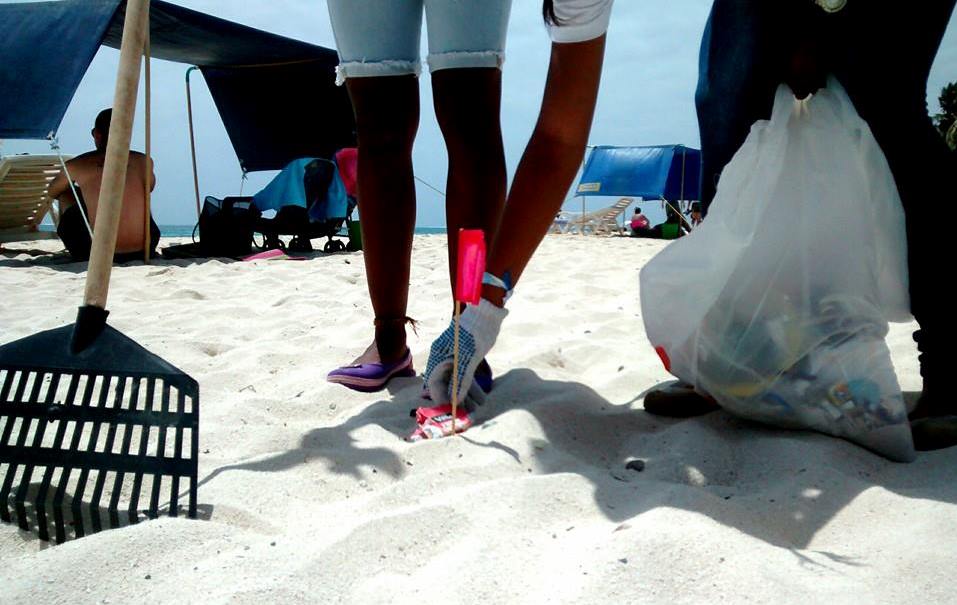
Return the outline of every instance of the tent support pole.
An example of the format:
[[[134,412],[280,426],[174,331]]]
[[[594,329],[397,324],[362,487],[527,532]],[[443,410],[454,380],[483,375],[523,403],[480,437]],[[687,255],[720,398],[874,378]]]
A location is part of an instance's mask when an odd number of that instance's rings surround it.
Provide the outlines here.
[[[584,236],[585,234],[584,226],[585,208],[585,196],[580,196],[582,203],[582,209],[580,223],[580,235]],[[593,147],[586,144],[585,154],[583,155],[581,169],[582,175],[584,172],[585,166],[587,159],[587,151]]]
[[[151,68],[150,28],[148,23],[145,34],[144,51],[144,106],[145,128],[145,146],[146,166],[144,178],[145,187],[144,198],[145,209],[144,218],[144,264],[150,264],[150,251],[152,247],[151,236],[151,179],[152,175],[151,148]]]
[[[585,208],[585,196],[580,196],[582,203],[582,209],[580,221],[580,235],[584,236],[585,234],[584,226]]]
[[[58,139],[52,132],[49,137],[52,150],[56,151],[60,165],[69,184],[74,200],[77,201],[76,206],[80,213],[92,241],[93,236],[93,232],[87,212],[82,204],[79,204],[80,197],[77,191],[76,184],[70,174],[64,158],[62,154]],[[59,214],[60,206],[58,199],[57,208]],[[55,223],[59,224],[59,218]]]
[[[681,180],[680,193],[679,208],[681,203],[681,202],[685,201],[685,185],[686,163],[686,148],[682,147],[682,169]]]
[[[200,200],[200,192],[198,182],[198,174],[194,130],[192,107],[191,99],[190,76],[192,71],[199,68],[196,66],[192,66],[186,72],[186,92],[190,143],[193,175],[197,220],[199,219],[201,213]]]

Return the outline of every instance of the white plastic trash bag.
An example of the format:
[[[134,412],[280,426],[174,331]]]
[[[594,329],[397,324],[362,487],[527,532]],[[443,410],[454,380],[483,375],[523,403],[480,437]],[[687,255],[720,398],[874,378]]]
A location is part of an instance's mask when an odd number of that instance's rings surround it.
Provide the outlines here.
[[[911,461],[915,456],[905,405],[884,338],[890,321],[909,321],[904,217],[897,189],[885,158],[866,123],[858,115],[843,88],[832,78],[827,88],[800,102],[785,85],[778,88],[771,120],[756,122],[744,144],[724,170],[706,221],[689,235],[665,247],[640,273],[641,303],[647,335],[671,372],[737,415],[787,428],[808,428],[846,438],[894,460]]]

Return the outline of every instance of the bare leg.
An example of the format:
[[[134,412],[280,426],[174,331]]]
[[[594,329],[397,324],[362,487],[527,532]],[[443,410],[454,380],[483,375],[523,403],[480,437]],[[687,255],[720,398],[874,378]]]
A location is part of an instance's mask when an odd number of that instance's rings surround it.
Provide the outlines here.
[[[598,40],[579,44],[554,45],[545,96],[538,124],[517,172],[508,204],[501,222],[501,232],[497,233],[505,199],[506,181],[499,120],[501,79],[498,70],[451,70],[433,74],[437,112],[445,134],[450,158],[447,215],[449,238],[450,278],[454,287],[458,228],[484,228],[490,247],[488,270],[498,276],[509,270],[516,281],[541,241],[575,174],[586,143],[595,105],[604,47],[604,36]],[[504,304],[502,291],[485,287],[483,297],[500,306]],[[463,102],[463,96],[485,104],[494,103],[495,114]],[[473,75],[482,95],[469,94],[469,85],[462,82]],[[469,145],[461,129],[461,122],[469,124],[468,139],[483,141],[479,146]],[[491,370],[483,359],[475,375],[490,374]],[[485,114],[495,123],[477,121],[476,117]],[[493,149],[495,155],[483,159],[483,150]],[[486,179],[481,190],[474,186]],[[493,163],[475,164],[476,160]]]
[[[412,240],[415,218],[415,195],[411,153],[419,118],[419,101],[417,80],[412,76],[353,78],[346,81],[356,116],[358,140],[358,205],[360,213],[365,266],[371,301],[377,320],[374,342],[360,360],[366,362],[382,361],[388,363],[398,360],[406,353],[406,328],[401,320],[406,316],[407,308]]]
[[[538,121],[515,175],[499,232],[491,249],[487,265],[489,272],[500,277],[508,271],[513,284],[517,282],[535,251],[547,232],[577,172],[586,146],[598,93],[605,45],[605,36],[587,42],[567,44],[553,44],[546,88]],[[485,286],[482,296],[494,304],[502,307],[504,293],[501,289]]]
[[[483,229],[488,241],[492,241],[498,228],[505,200],[506,172],[500,123],[501,71],[496,68],[443,69],[432,73],[433,93],[436,115],[445,140],[449,159],[446,205],[451,285],[455,283],[457,237],[459,228]]]

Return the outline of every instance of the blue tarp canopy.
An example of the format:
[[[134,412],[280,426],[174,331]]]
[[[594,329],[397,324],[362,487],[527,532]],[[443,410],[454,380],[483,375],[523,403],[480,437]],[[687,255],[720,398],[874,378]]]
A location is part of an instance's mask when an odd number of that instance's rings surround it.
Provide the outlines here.
[[[150,12],[151,55],[155,58],[199,65],[244,171],[279,169],[299,156],[329,157],[339,148],[354,145],[353,112],[345,89],[334,85],[335,51],[251,28],[158,0],[152,0]],[[62,0],[0,4],[0,139],[42,139],[55,134],[86,70],[101,44],[119,48],[125,12],[125,0]]]
[[[701,155],[700,150],[689,148],[682,145],[631,147],[597,146],[590,153],[576,192],[580,196],[633,196],[648,199],[685,200],[700,200],[700,185]]]

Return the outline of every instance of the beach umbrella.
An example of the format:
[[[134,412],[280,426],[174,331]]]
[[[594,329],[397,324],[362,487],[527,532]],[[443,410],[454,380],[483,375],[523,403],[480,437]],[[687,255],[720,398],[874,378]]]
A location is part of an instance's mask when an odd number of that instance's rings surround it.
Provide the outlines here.
[[[107,324],[106,305],[123,193],[142,54],[147,40],[150,0],[127,1],[115,95],[96,222],[83,301],[74,324],[46,331],[0,346],[0,517],[9,522],[13,519],[8,506],[13,495],[14,514],[23,530],[35,522],[41,539],[49,539],[46,504],[51,501],[56,541],[67,539],[67,526],[73,527],[77,537],[103,528],[100,501],[109,515],[104,524],[112,527],[159,515],[161,504],[174,516],[178,514],[180,488],[188,481],[188,516],[196,516],[199,387],[195,380]],[[148,489],[149,499],[143,512],[139,506],[140,494]],[[121,499],[129,505],[121,516],[118,510]],[[164,481],[168,490],[163,503],[160,499]],[[10,493],[18,477],[16,492]]]

